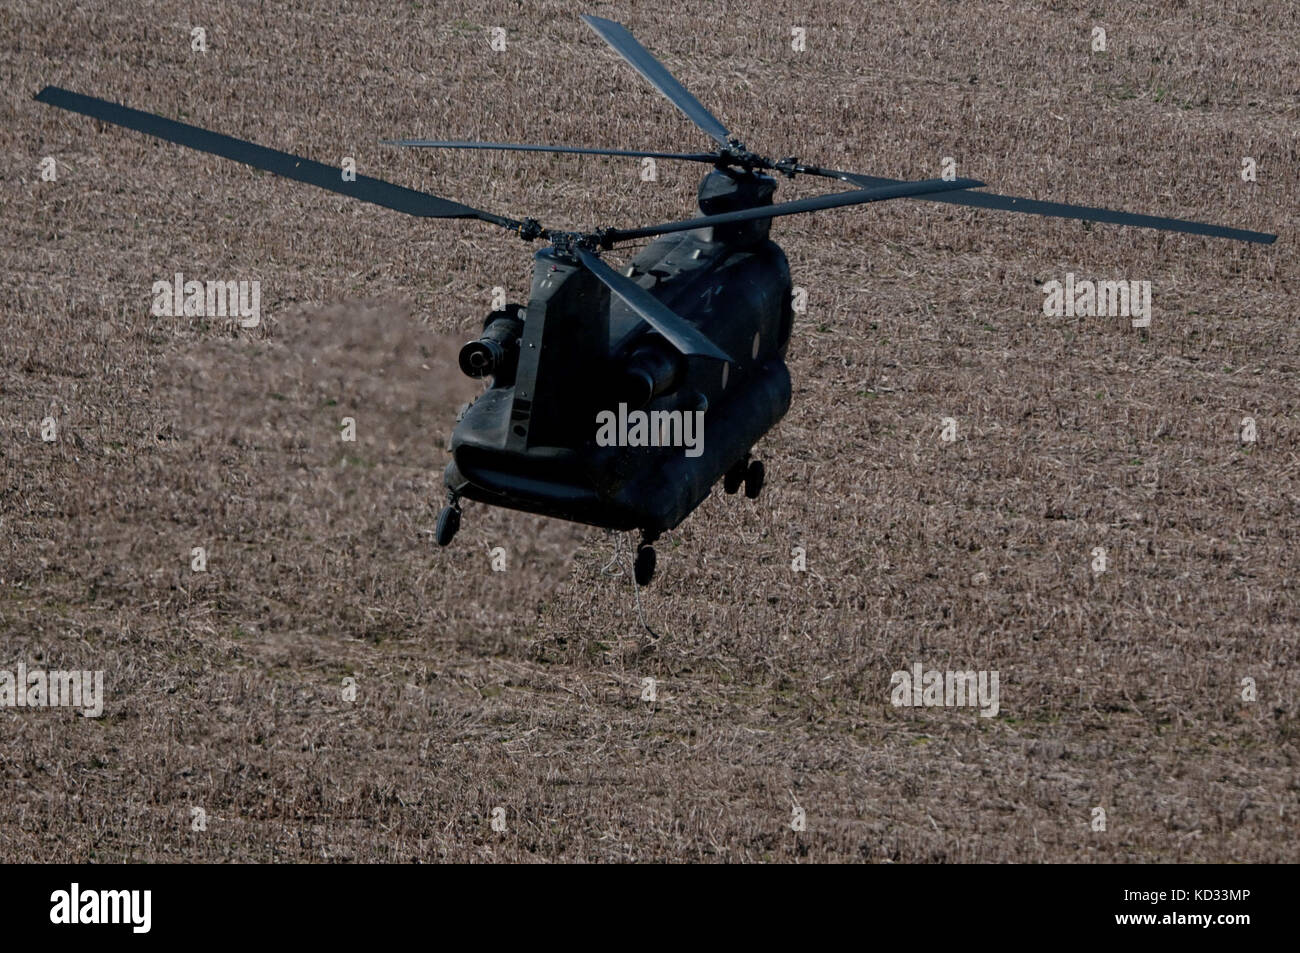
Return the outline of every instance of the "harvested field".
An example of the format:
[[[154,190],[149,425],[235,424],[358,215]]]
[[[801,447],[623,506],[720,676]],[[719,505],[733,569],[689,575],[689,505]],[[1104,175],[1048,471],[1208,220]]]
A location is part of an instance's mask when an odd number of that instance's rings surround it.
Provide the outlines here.
[[[0,668],[103,670],[104,714],[0,707],[0,859],[11,861],[451,861],[1294,862],[1300,799],[1300,333],[1295,215],[1300,191],[1300,6],[1281,0],[1248,3],[912,2],[895,6],[769,0],[652,7],[628,3],[186,4],[11,0],[0,11],[0,148]],[[468,503],[456,543],[442,551],[431,542],[455,412],[480,389],[456,370],[456,348],[478,330],[495,285],[526,298],[531,254],[516,237],[476,223],[412,219],[32,102],[47,82],[127,104],[376,176],[496,212],[579,229],[689,217],[701,168],[660,162],[657,182],[641,182],[637,159],[391,150],[379,139],[418,136],[700,151],[704,137],[577,19],[583,11],[621,21],[715,114],[761,153],[901,179],[938,176],[944,156],[997,192],[1277,231],[1272,247],[903,201],[782,219],[772,226],[808,299],[789,348],[795,398],[788,417],[759,445],[768,483],[759,501],[716,493],[659,544],[659,575],[637,602],[629,576],[631,537]],[[151,315],[153,283],[188,277],[261,281],[261,326]],[[1045,316],[1043,284],[1066,277],[1151,281],[1153,319]],[[891,675],[914,666],[999,673],[999,710],[891,705]],[[816,194],[833,184],[805,178],[781,182],[780,199]],[[341,418],[356,420],[356,442],[340,440]]]

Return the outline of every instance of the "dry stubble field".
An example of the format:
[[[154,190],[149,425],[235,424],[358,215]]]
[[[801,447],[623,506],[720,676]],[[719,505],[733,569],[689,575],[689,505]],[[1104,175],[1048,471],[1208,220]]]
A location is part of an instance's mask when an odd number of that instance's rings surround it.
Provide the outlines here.
[[[66,710],[0,710],[0,858],[5,860],[302,861],[352,860],[1293,861],[1300,800],[1297,687],[1300,327],[1295,309],[1300,9],[1293,3],[905,3],[517,4],[77,4],[14,0],[0,10],[3,95],[0,270],[0,665],[105,670],[106,712],[97,721]],[[446,552],[430,542],[454,411],[477,390],[455,372],[455,348],[477,329],[494,284],[525,298],[530,256],[516,238],[482,225],[410,219],[33,103],[49,82],[331,162],[354,154],[361,171],[499,212],[577,228],[671,220],[691,214],[700,168],[660,165],[658,183],[640,182],[636,160],[398,152],[376,140],[413,135],[699,150],[704,138],[579,21],[581,11],[621,20],[714,112],[759,151],[890,177],[930,178],[945,155],[996,191],[1222,222],[1281,234],[1270,247],[903,202],[781,220],[773,229],[809,298],[789,352],[796,390],[790,415],[760,446],[769,484],[758,503],[717,493],[660,545],[660,573],[642,601],[657,642],[639,625],[629,579],[610,565],[618,541],[597,530],[468,504],[464,529]],[[150,316],[152,282],[185,276],[262,281],[262,328]],[[1121,318],[1044,318],[1040,283],[1066,274],[1152,281],[1155,317],[1145,334]],[[1000,712],[890,706],[890,673],[913,665],[1000,672]],[[803,179],[781,185],[785,199],[832,187]],[[507,52],[489,50],[489,27],[508,29]],[[343,415],[357,418],[357,443],[339,441]],[[192,547],[208,550],[207,574],[190,572]],[[790,50],[791,26],[808,29],[807,52]],[[1241,181],[1242,156],[1258,159],[1258,182]],[[207,29],[208,52],[190,52],[192,27]],[[1090,52],[1094,25],[1107,29],[1108,52]],[[490,571],[494,546],[508,550],[507,572]],[[658,680],[657,703],[640,701],[644,677]],[[55,183],[38,175],[44,155],[59,162]],[[945,416],[959,423],[956,443],[939,439]],[[793,547],[807,550],[807,573],[791,571]],[[1240,441],[1245,416],[1257,421],[1257,442]],[[1093,548],[1107,549],[1107,572],[1092,572]],[[53,416],[59,439],[42,442],[41,420]]]

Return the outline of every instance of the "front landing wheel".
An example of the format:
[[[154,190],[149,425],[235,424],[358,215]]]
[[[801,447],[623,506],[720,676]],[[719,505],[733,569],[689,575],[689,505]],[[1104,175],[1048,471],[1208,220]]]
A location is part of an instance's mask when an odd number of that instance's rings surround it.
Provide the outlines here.
[[[747,453],[746,456],[740,459],[728,469],[724,475],[723,481],[724,491],[729,495],[734,494],[739,490],[746,477],[748,471],[749,457]]]
[[[654,574],[656,566],[656,552],[653,546],[648,544],[641,544],[638,549],[634,564],[634,577],[638,586],[644,587],[649,584]]]
[[[454,505],[448,505],[441,511],[436,524],[435,539],[438,546],[443,547],[449,545],[459,529],[461,514],[459,508]]]

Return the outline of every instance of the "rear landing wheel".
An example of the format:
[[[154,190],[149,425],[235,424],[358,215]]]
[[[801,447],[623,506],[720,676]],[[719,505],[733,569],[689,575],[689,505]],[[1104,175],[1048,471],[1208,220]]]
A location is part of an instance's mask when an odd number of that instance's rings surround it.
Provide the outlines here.
[[[638,548],[634,564],[634,577],[638,586],[644,587],[648,585],[653,577],[656,566],[656,552],[652,545],[643,542]]]
[[[765,479],[765,469],[762,461],[754,461],[749,464],[744,477],[745,491],[746,498],[757,499],[763,487]]]
[[[724,489],[727,494],[735,494],[745,480],[749,463],[749,458],[747,454],[726,471],[723,481]]]
[[[441,511],[436,524],[435,539],[438,546],[444,547],[450,544],[460,526],[460,509],[454,505],[448,505]]]

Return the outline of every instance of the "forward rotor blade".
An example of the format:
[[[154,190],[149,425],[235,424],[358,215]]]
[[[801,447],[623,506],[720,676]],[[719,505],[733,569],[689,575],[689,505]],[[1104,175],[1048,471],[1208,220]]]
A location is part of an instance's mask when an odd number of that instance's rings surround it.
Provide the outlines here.
[[[1140,227],[1266,244],[1274,243],[1277,235],[1198,222],[1105,209],[986,193],[960,193],[917,196],[925,200],[1044,216]],[[900,180],[822,169],[804,169],[809,173],[837,179],[870,188],[887,185]]]
[[[582,15],[582,19],[647,80],[708,135],[724,146],[729,144],[730,134],[724,125],[715,117],[622,25],[613,21],[589,15]]]
[[[363,175],[357,175],[354,181],[345,181],[339,168],[169,119],[56,87],[47,85],[35,98],[39,101],[197,150],[226,158],[284,177],[309,184],[370,203],[420,217],[441,218],[472,218],[514,229],[522,223],[458,203]]]
[[[912,197],[963,189],[982,187],[984,183],[971,179],[933,179],[913,182],[900,181],[880,187],[834,193],[804,199],[701,217],[672,223],[633,229],[609,229],[603,235],[604,241],[610,243],[699,228],[757,220],[899,198]]]
[[[381,140],[381,144],[403,147],[467,149],[474,150],[493,150],[571,154],[636,157],[714,163],[720,160],[717,153],[679,153],[580,147],[465,141],[445,141],[405,139],[401,140]]]
[[[642,318],[683,354],[704,356],[731,363],[733,358],[719,348],[698,330],[633,281],[615,271],[593,253],[581,247],[575,247],[574,252],[581,262],[586,267],[615,294],[621,298]]]

